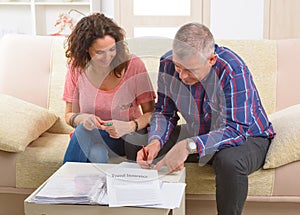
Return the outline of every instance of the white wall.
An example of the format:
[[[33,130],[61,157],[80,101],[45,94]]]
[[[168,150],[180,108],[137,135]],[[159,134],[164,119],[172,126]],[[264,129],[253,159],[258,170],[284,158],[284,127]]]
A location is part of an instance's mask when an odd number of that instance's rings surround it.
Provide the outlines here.
[[[114,18],[114,1],[112,0],[98,0],[101,1],[101,12],[105,14],[107,16],[111,18]]]
[[[211,0],[211,5],[210,28],[216,39],[263,39],[264,0]]]

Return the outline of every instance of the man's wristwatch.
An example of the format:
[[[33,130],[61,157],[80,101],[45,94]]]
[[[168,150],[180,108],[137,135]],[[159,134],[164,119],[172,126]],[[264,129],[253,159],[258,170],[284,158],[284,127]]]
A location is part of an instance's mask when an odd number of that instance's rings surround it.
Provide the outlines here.
[[[198,152],[197,145],[191,138],[188,138],[187,141],[187,149],[189,152],[189,154],[194,154]]]

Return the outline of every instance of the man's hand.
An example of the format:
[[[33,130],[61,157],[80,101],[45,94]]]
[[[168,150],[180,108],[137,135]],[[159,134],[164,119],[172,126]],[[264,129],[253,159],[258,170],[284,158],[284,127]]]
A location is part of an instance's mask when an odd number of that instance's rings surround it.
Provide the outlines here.
[[[143,168],[150,168],[154,159],[157,155],[160,149],[160,141],[157,139],[153,139],[149,144],[139,151],[138,150],[137,157],[137,163]]]
[[[175,144],[171,149],[160,162],[159,161],[155,167],[155,169],[159,169],[163,166],[167,166],[169,172],[172,172],[181,170],[184,166],[184,162],[187,158],[189,154],[189,152],[187,148],[187,139],[185,139]]]

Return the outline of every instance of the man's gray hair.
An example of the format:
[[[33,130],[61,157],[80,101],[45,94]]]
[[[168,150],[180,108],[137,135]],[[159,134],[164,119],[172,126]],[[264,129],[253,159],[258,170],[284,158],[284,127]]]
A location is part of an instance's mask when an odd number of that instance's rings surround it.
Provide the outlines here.
[[[177,32],[175,36],[175,38],[173,42],[173,52],[179,57],[183,59],[192,55],[199,54],[203,60],[203,61],[207,59],[210,55],[214,53],[214,48],[215,42],[212,34],[209,29],[205,26],[199,23],[189,23],[187,24],[182,26]]]

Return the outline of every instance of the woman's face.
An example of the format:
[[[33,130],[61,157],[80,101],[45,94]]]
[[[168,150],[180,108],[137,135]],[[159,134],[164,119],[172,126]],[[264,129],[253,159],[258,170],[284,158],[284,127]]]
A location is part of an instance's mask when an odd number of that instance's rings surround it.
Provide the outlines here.
[[[105,38],[99,38],[94,41],[91,46],[90,46],[88,51],[90,56],[94,63],[101,67],[109,67],[113,59],[116,55],[116,42],[114,38],[109,35],[107,35],[103,37]]]

